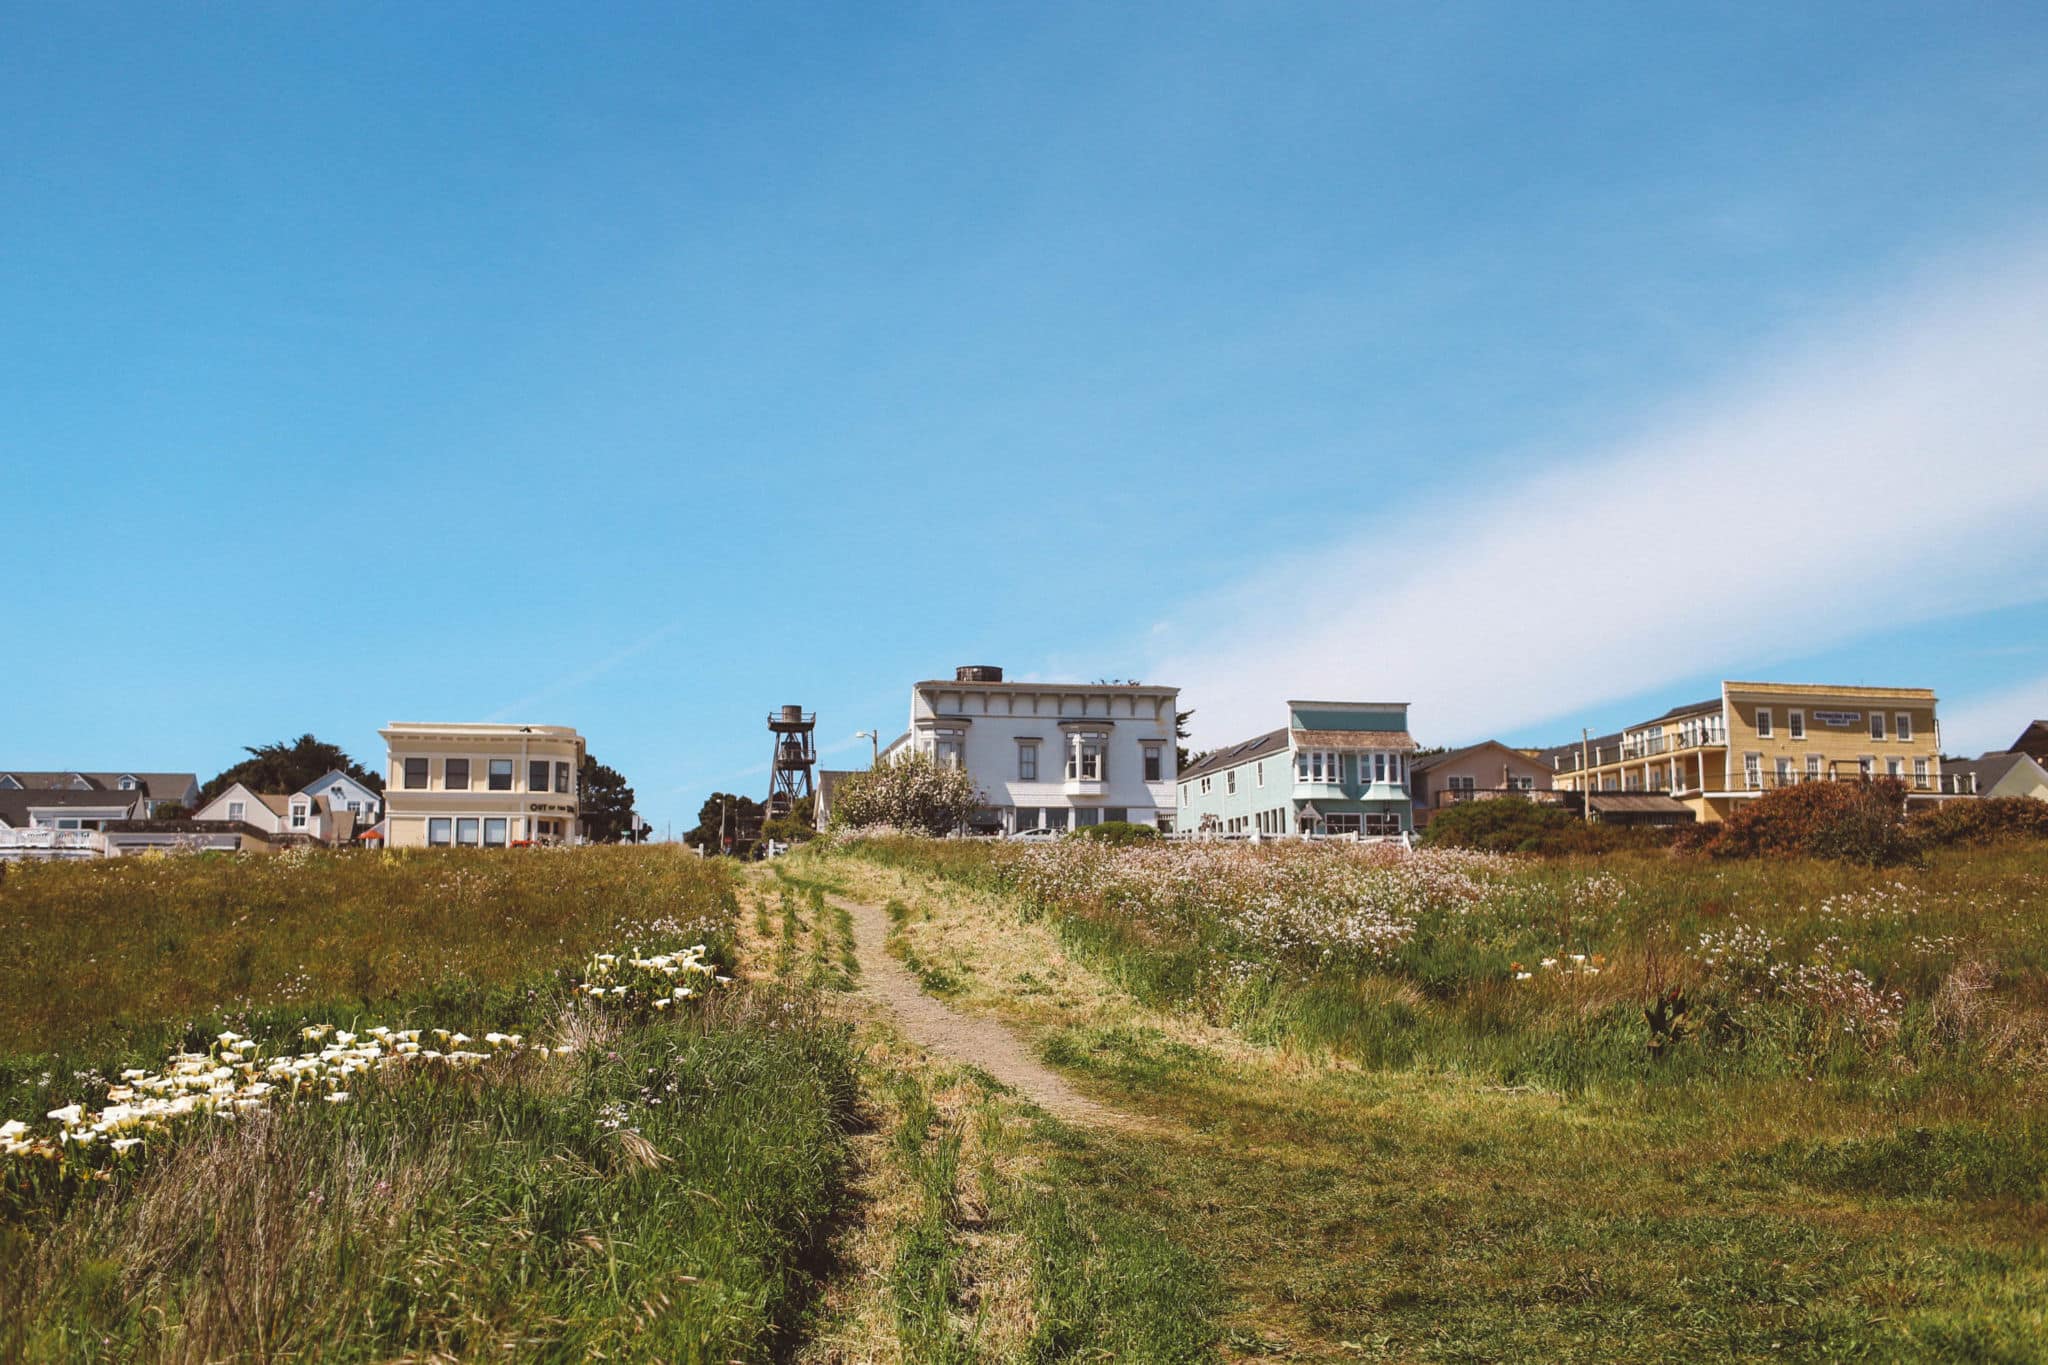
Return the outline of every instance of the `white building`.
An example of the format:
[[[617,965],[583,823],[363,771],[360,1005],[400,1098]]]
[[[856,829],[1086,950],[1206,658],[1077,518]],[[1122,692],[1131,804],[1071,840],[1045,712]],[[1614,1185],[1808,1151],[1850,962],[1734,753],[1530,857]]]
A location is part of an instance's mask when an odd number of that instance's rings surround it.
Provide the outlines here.
[[[997,666],[959,667],[954,680],[926,680],[913,685],[909,730],[883,751],[882,760],[913,750],[966,770],[984,795],[985,807],[974,826],[988,832],[1043,828],[1068,829],[1113,821],[1169,826],[1174,813],[1177,688],[1142,684],[1006,683]]]
[[[531,844],[573,844],[581,841],[579,771],[586,752],[584,740],[572,727],[489,723],[397,723],[380,731],[389,748],[385,798],[387,848],[458,846],[502,847]]]
[[[196,821],[244,823],[272,837],[296,836],[331,844],[346,844],[360,827],[358,814],[322,793],[258,793],[239,782],[229,786],[193,816]]]

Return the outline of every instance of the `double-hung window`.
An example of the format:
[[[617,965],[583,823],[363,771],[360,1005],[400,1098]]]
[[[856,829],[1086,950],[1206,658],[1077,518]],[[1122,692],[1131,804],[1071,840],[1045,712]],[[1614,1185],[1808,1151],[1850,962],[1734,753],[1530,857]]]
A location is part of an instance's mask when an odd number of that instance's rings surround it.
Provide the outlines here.
[[[479,817],[456,817],[456,843],[466,846],[477,846],[480,842],[480,826],[481,822]]]
[[[1163,781],[1163,746],[1159,744],[1146,744],[1143,749],[1143,765],[1144,781],[1150,783]]]
[[[1037,741],[1020,741],[1017,749],[1018,767],[1018,781],[1033,782],[1038,781],[1038,769],[1039,747]]]
[[[403,760],[402,778],[404,787],[410,790],[425,790],[429,783],[428,761],[427,757],[408,757]]]
[[[565,761],[557,761],[554,766],[554,789],[557,794],[566,794],[570,793],[571,773],[570,765]]]
[[[1773,712],[1767,708],[1759,708],[1756,713],[1756,734],[1762,738],[1772,738],[1774,730]]]
[[[1804,739],[1806,735],[1805,718],[1805,712],[1799,708],[1788,711],[1788,732],[1791,739],[1796,741]]]
[[[444,788],[449,791],[468,790],[470,786],[470,761],[465,758],[449,758],[444,761]]]
[[[486,817],[483,823],[483,846],[503,848],[507,845],[507,833],[508,823],[506,817]]]
[[[1200,794],[1205,796],[1211,793],[1211,778],[1208,776],[1203,776],[1200,780]]]
[[[291,807],[290,814],[290,824],[293,829],[303,829],[307,822],[307,809],[305,805],[295,802]]]
[[[1234,796],[1237,790],[1237,770],[1233,768],[1226,771],[1225,776],[1225,786],[1226,794]]]
[[[488,778],[488,789],[494,791],[511,791],[513,787],[513,759],[489,759]]]
[[[1869,717],[1869,735],[1871,739],[1880,741],[1886,739],[1886,728],[1884,712],[1872,711]]]
[[[433,817],[428,820],[428,845],[433,846],[449,846],[452,842],[452,819],[448,817]]]
[[[1794,778],[1794,760],[1789,756],[1778,756],[1775,761],[1775,775],[1777,785],[1781,787],[1792,785]]]
[[[1902,779],[1904,775],[1904,760],[1895,756],[1886,758],[1886,766],[1887,776],[1896,779]]]
[[[1759,752],[1749,752],[1744,754],[1744,774],[1746,789],[1757,790],[1761,788],[1761,767],[1763,755]]]
[[[1823,773],[1823,757],[1818,754],[1807,754],[1806,759],[1806,776],[1808,781],[1816,781],[1821,780]]]
[[[529,760],[528,792],[546,793],[550,787],[550,763],[546,760]]]
[[[242,821],[245,817],[246,803],[237,801],[228,803],[227,811],[229,821]]]
[[[1264,764],[1262,759],[1255,764],[1255,786],[1261,789],[1265,786],[1264,773]]]
[[[1914,784],[1916,788],[1925,789],[1929,784],[1929,760],[1924,757],[1917,757],[1913,759]]]
[[[1913,735],[1912,718],[1910,712],[1898,712],[1894,718],[1894,731],[1895,739],[1901,742],[1911,742]]]

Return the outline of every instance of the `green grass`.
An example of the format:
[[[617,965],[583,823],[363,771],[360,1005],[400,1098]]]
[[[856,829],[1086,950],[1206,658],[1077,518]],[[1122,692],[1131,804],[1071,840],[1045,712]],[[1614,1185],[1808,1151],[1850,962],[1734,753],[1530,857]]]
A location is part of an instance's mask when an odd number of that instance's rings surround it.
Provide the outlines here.
[[[171,1047],[200,1048],[224,1026],[283,1048],[307,1020],[501,1030],[575,1049],[545,1057],[532,1050],[459,1074],[422,1069],[361,1078],[347,1104],[286,1103],[236,1122],[188,1119],[103,1183],[67,1183],[40,1169],[7,1170],[0,1192],[0,1358],[69,1360],[466,1358],[695,1360],[775,1359],[803,1336],[829,1231],[845,1211],[848,1132],[859,1096],[849,1027],[821,1014],[811,993],[732,987],[683,1017],[603,1010],[574,993],[579,966],[597,949],[710,944],[729,963],[735,898],[722,871],[659,851],[599,849],[550,854],[151,860],[150,865],[11,870],[0,889],[12,964],[34,960],[21,941],[63,945],[114,1000],[59,986],[57,1000],[6,1000],[0,1069],[0,1117],[35,1117],[69,1099],[100,1103],[106,1077],[124,1065],[159,1065]],[[241,994],[206,1005],[208,987],[253,945],[255,962],[304,964],[291,990],[274,990],[259,970]],[[358,952],[413,964],[356,982],[349,965]],[[178,952],[138,953],[170,937]],[[69,906],[68,924],[37,922]]]
[[[1099,1099],[1162,1120],[1156,1133],[1094,1137],[1061,1168],[1055,1190],[1088,1201],[1088,1227],[1126,1217],[1199,1266],[1232,1354],[1322,1358],[1587,1360],[1709,1358],[2048,1360],[2048,1103],[2048,853],[2036,847],[1934,854],[1922,868],[1880,873],[1809,861],[1731,864],[1635,855],[1482,868],[1478,899],[1404,902],[1415,931],[1382,955],[1268,947],[1234,929],[1225,887],[1195,878],[1109,892],[1081,875],[1032,883],[1015,850],[907,841],[855,850],[885,865],[1008,900],[1014,923],[1043,922],[1068,951],[1157,1013],[1109,1023],[1020,999],[1019,1016],[1041,1021],[1041,1053]],[[1861,971],[1885,1007],[1782,988],[1781,975],[1820,961]],[[1741,923],[1778,941],[1768,961],[1709,971],[1698,958],[1699,937]],[[1687,1024],[1658,1056],[1644,1007],[1674,986],[1688,996]],[[1600,975],[1515,977],[1514,965],[1569,951],[1602,955]],[[1205,1025],[1239,1040],[1231,1048],[1200,1041]]]

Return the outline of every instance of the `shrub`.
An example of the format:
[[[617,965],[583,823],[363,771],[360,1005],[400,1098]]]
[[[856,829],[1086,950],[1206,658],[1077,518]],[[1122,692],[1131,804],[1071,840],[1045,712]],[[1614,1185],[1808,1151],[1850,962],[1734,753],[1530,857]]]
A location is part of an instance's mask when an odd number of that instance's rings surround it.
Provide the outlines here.
[[[1669,829],[1644,829],[1589,823],[1565,807],[1541,805],[1519,796],[1503,796],[1458,804],[1436,812],[1424,830],[1423,842],[1434,846],[1467,848],[1493,852],[1516,852],[1551,856],[1611,852],[1632,848],[1661,847],[1673,838]]]
[[[1126,821],[1109,821],[1097,825],[1081,827],[1077,832],[1079,836],[1099,841],[1112,846],[1123,846],[1157,840],[1160,834],[1155,827]]]
[[[762,827],[761,836],[763,840],[772,840],[792,845],[805,842],[817,837],[818,832],[809,821],[797,816],[782,816],[765,821]]]
[[[1809,782],[1774,790],[1741,805],[1703,840],[1704,851],[1715,857],[1808,856],[1883,867],[1913,860],[1916,847],[1905,829],[1905,784],[1893,778],[1866,781]]]
[[[2025,797],[1994,797],[1948,801],[1909,817],[1908,831],[1918,843],[1927,846],[1984,845],[2008,838],[2048,839],[2048,803]]]
[[[847,776],[835,797],[830,819],[833,829],[857,829],[874,826],[887,826],[908,832],[942,836],[962,827],[982,804],[982,795],[964,770],[936,763],[930,756],[913,752],[872,769]]]

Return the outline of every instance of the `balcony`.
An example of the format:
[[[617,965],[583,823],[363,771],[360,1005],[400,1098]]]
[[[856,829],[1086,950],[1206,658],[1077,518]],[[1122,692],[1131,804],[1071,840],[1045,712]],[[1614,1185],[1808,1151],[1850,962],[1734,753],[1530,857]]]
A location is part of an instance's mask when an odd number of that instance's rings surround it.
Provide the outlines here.
[[[1730,789],[1745,792],[1760,792],[1778,790],[1815,782],[1832,781],[1850,782],[1873,781],[1888,778],[1902,783],[1910,794],[1939,795],[1975,795],[1974,778],[1967,775],[1893,775],[1881,772],[1865,774],[1856,768],[1845,768],[1837,762],[1828,773],[1814,775],[1801,770],[1783,774],[1776,771],[1746,770],[1735,776]]]
[[[1538,804],[1561,804],[1561,794],[1547,789],[1534,789],[1511,787],[1488,788],[1453,788],[1436,791],[1428,802],[1434,810],[1475,801],[1505,797],[1520,797]]]

